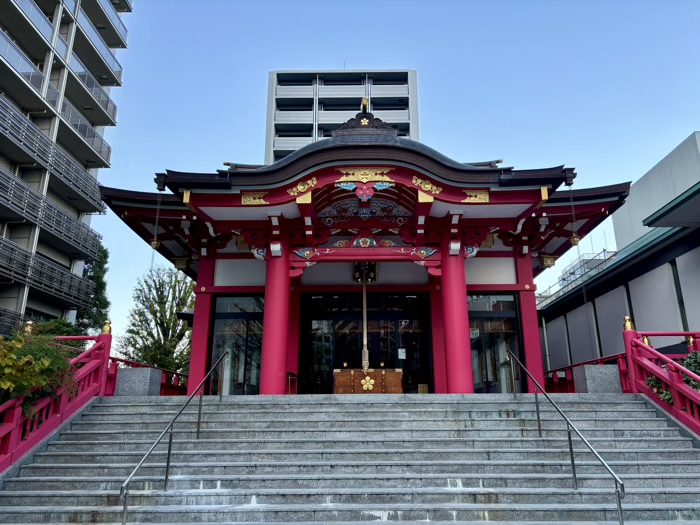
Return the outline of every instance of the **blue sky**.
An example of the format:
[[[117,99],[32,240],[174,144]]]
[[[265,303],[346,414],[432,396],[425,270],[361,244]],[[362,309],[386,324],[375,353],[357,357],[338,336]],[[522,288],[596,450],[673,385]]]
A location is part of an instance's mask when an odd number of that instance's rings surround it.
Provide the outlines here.
[[[577,188],[637,180],[700,125],[700,2],[693,0],[431,0],[318,1],[268,0],[134,0],[134,12],[125,16],[129,47],[116,55],[124,67],[124,85],[111,93],[118,106],[118,126],[104,133],[113,150],[112,168],[99,174],[102,185],[154,192],[153,175],[165,169],[213,172],[226,162],[263,163],[268,71],[280,69],[359,69],[410,68],[418,71],[420,141],[461,162],[497,159],[521,169],[565,165],[577,168]],[[92,220],[110,252],[108,288],[114,332],[119,336],[125,329],[134,283],[151,265],[151,249],[110,212]],[[612,230],[609,226],[582,241],[583,252],[614,247]],[[544,276],[539,288],[546,287],[556,275]],[[557,274],[567,263],[563,257],[553,272]]]

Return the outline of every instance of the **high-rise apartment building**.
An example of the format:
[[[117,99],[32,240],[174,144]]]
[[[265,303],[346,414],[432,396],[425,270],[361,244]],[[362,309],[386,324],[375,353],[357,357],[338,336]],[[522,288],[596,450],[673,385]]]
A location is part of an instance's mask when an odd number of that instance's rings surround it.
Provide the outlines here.
[[[94,290],[91,281],[82,278],[84,263],[98,257],[100,237],[89,225],[90,215],[103,210],[97,179],[98,168],[110,167],[111,148],[103,137],[104,127],[116,125],[116,107],[110,96],[110,88],[121,84],[122,69],[113,49],[126,47],[127,30],[120,15],[131,10],[130,0],[1,0],[0,5],[0,332],[7,332],[24,319],[72,318],[77,307],[89,305]]]
[[[331,136],[331,132],[359,112],[362,98],[369,99],[369,110],[378,118],[398,130],[399,135],[414,140],[419,140],[418,131],[417,87],[415,70],[339,70],[335,71],[274,71],[270,73],[269,82],[265,163],[270,164],[311,143]]]

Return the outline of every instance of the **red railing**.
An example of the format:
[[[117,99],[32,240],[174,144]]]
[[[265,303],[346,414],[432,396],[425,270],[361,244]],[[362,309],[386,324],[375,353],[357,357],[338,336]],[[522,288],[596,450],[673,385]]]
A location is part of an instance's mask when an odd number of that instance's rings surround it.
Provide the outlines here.
[[[629,367],[629,380],[631,392],[645,394],[659,406],[668,412],[697,434],[700,434],[700,393],[685,382],[686,378],[700,383],[700,376],[689,370],[676,361],[679,356],[662,354],[653,348],[648,341],[648,337],[682,336],[687,338],[689,352],[700,352],[700,332],[643,332],[635,330],[630,320],[626,318],[623,334]],[[646,384],[649,379],[652,385]]]
[[[94,341],[94,345],[69,361],[73,372],[76,385],[68,391],[61,387],[53,395],[41,398],[31,405],[31,415],[25,414],[23,409],[24,397],[13,398],[0,406],[0,472],[5,470],[31,449],[95,396],[106,394],[108,366],[112,335],[105,333],[96,336],[56,337],[60,341]]]
[[[106,395],[110,396],[114,394],[116,383],[116,379],[119,368],[151,368],[161,371],[161,381],[160,396],[178,396],[187,394],[187,375],[178,372],[165,369],[124,359],[112,357],[110,360],[107,382],[107,391]]]
[[[621,383],[623,386],[623,392],[630,392],[625,387],[627,371],[626,357],[624,353],[620,353],[575,364],[550,370],[545,372],[545,390],[549,393],[575,393],[574,376],[574,368],[587,365],[608,365],[612,363],[616,363],[620,372]]]

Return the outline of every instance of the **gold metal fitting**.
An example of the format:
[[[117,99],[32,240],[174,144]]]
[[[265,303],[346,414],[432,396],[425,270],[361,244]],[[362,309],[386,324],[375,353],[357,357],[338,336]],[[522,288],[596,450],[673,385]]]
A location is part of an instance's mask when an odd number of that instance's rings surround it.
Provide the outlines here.
[[[150,243],[151,247],[155,250],[157,250],[160,246],[160,241],[156,239],[153,239]]]
[[[634,325],[630,316],[625,316],[624,318],[623,329],[626,330],[635,330]]]
[[[652,348],[653,348],[653,345],[650,340],[647,336],[643,336],[643,343],[648,346]]]
[[[111,325],[111,321],[109,320],[107,320],[103,326],[102,329],[102,333],[105,334],[111,334],[112,332]]]
[[[688,345],[692,347],[695,341],[695,338],[691,335],[689,335],[687,339]]]
[[[570,237],[570,239],[572,246],[578,246],[580,241],[580,237],[575,233]]]

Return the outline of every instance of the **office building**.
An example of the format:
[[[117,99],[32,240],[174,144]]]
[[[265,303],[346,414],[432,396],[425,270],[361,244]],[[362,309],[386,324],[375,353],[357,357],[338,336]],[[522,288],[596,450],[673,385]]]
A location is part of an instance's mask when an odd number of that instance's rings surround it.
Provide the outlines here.
[[[398,136],[419,141],[416,72],[412,70],[338,70],[332,71],[274,71],[269,74],[265,164],[270,164],[309,144],[331,136],[332,132],[356,114],[364,97],[369,101],[369,110],[378,118],[398,131]]]
[[[99,256],[100,236],[89,226],[90,216],[103,211],[97,179],[98,170],[110,166],[111,147],[102,136],[106,127],[116,125],[117,109],[110,95],[111,88],[122,84],[122,69],[114,50],[126,47],[127,33],[121,14],[131,11],[130,0],[4,0],[0,5],[0,331],[6,333],[25,319],[75,318],[75,308],[90,305],[94,288],[91,282],[82,277],[84,263]]]

